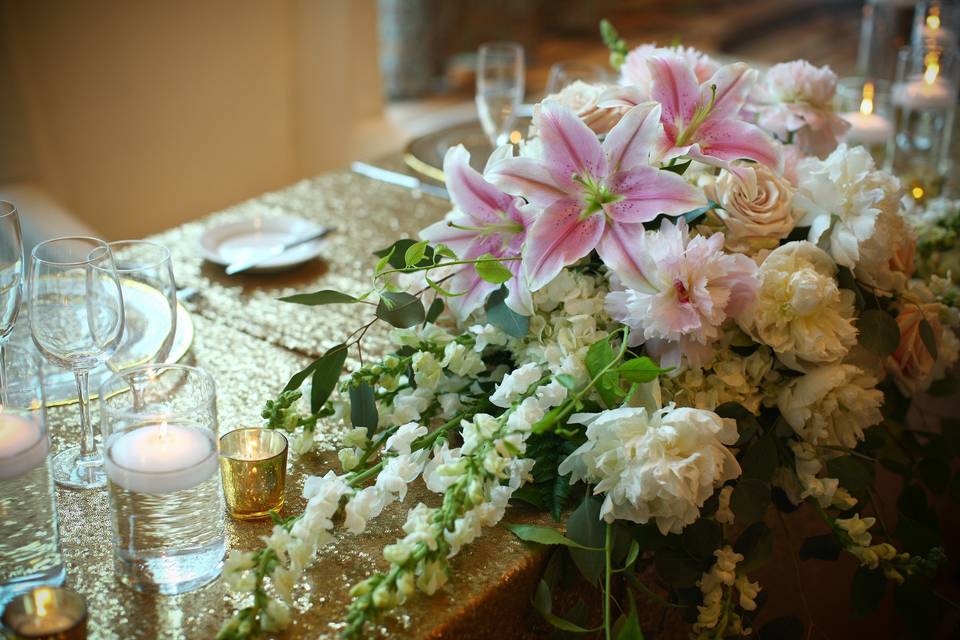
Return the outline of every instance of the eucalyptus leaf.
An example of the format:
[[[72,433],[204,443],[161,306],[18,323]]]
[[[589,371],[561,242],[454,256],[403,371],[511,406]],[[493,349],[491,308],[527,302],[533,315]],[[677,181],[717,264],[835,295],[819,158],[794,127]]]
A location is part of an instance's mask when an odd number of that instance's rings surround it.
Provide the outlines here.
[[[566,523],[566,536],[584,547],[603,549],[605,542],[605,523],[600,517],[601,500],[592,496],[584,499],[569,517]],[[571,557],[580,572],[589,583],[595,584],[604,576],[605,564],[603,551],[593,551],[575,547],[569,549]]]
[[[706,518],[702,518],[685,527],[681,535],[681,543],[684,550],[694,557],[705,560],[713,558],[713,552],[721,546],[723,537],[721,526],[715,521]]]
[[[529,317],[518,314],[507,306],[505,302],[507,291],[502,287],[490,295],[485,305],[487,316],[487,322],[499,328],[511,336],[521,338],[528,334],[530,321]]]
[[[772,531],[762,522],[755,522],[742,532],[734,546],[734,550],[745,557],[739,568],[745,572],[751,572],[763,566],[768,560],[772,554],[773,548],[773,538]]]
[[[826,466],[828,475],[838,479],[842,487],[852,492],[862,491],[873,484],[873,470],[871,466],[852,456],[842,456],[828,460]]]
[[[832,533],[808,537],[804,540],[798,552],[798,556],[802,560],[815,559],[819,560],[836,561],[842,548],[836,538]]]
[[[773,434],[767,434],[757,440],[748,447],[741,463],[743,476],[765,481],[769,481],[778,465],[778,457],[776,443]]]
[[[440,297],[436,297],[432,302],[426,313],[424,323],[435,323],[444,310],[445,306],[444,302]]]
[[[900,342],[900,332],[898,324],[891,314],[879,309],[867,309],[861,315],[856,323],[859,333],[859,341],[862,346],[873,353],[882,357],[890,355],[895,352]]]
[[[668,547],[665,547],[657,550],[654,556],[654,563],[658,574],[663,581],[672,587],[694,587],[704,571],[701,564],[682,551]]]
[[[861,566],[856,572],[851,583],[850,604],[856,617],[866,617],[877,609],[886,591],[886,579],[882,571]]]
[[[377,427],[379,418],[373,389],[368,383],[361,383],[356,387],[351,387],[349,391],[351,416],[351,422],[354,427],[361,427],[366,428],[370,434]]]
[[[741,525],[751,524],[762,519],[770,502],[770,488],[768,483],[754,478],[741,478],[736,484],[731,497],[730,506],[735,516],[735,521]]]
[[[330,349],[317,361],[312,374],[311,395],[311,413],[318,413],[333,391],[339,379],[348,353],[347,345],[341,344]]]
[[[310,293],[298,294],[279,298],[280,301],[297,304],[314,306],[331,304],[359,302],[358,298],[335,290],[323,290]]]
[[[519,524],[507,524],[505,527],[522,540],[548,546],[557,545],[597,551],[602,549],[591,548],[580,544],[561,534],[553,528],[535,525]]]
[[[565,631],[575,633],[591,633],[600,629],[598,628],[590,629],[584,628],[574,623],[559,617],[552,613],[552,598],[549,587],[545,581],[541,579],[538,583],[532,602],[535,609],[549,623],[556,628]]]
[[[919,324],[919,334],[928,352],[935,361],[938,357],[937,341],[932,327],[929,321],[924,317]]]
[[[402,328],[412,327],[424,321],[426,314],[422,303],[419,298],[405,292],[383,292],[376,310],[376,316],[384,320],[395,327]]]
[[[480,278],[488,282],[495,284],[502,284],[510,280],[513,276],[512,272],[491,254],[484,254],[474,266]]]

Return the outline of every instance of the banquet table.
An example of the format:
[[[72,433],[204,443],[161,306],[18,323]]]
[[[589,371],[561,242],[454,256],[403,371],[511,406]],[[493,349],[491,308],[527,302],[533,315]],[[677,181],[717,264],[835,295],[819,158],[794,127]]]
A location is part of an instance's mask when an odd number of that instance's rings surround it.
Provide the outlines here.
[[[277,301],[282,295],[324,288],[359,293],[369,286],[373,252],[443,216],[450,203],[346,172],[337,172],[306,180],[152,237],[171,248],[178,285],[199,290],[188,304],[195,326],[194,342],[183,362],[206,369],[216,380],[220,433],[263,423],[260,414],[264,401],[279,392],[291,374],[346,336],[357,325],[363,310],[357,306],[304,307]],[[58,488],[57,494],[63,552],[67,569],[66,585],[87,597],[90,639],[212,638],[237,604],[220,579],[190,593],[175,596],[135,593],[114,578],[107,490],[80,491]],[[529,626],[528,599],[539,577],[545,553],[523,543],[503,528],[495,528],[453,560],[458,577],[444,591],[431,597],[421,596],[381,622],[376,633],[396,638],[523,636]],[[349,601],[348,589],[368,574],[387,567],[380,553],[383,545],[394,541],[408,509],[419,501],[434,502],[438,499],[417,483],[402,504],[394,504],[360,536],[343,535],[323,550],[296,595],[292,626],[280,638],[336,638]],[[195,248],[201,232],[213,224],[279,214],[298,216],[337,229],[324,246],[323,257],[284,274],[225,276],[222,267],[203,262]],[[282,516],[301,512],[304,502],[300,494],[304,477],[336,467],[331,434],[319,438],[319,453],[291,458]],[[270,533],[270,521],[238,521],[227,518],[227,544],[230,549],[253,550],[263,546],[259,537]],[[77,405],[51,407],[49,417],[55,450],[77,441],[80,432]],[[507,521],[543,521],[545,517],[511,508]],[[385,344],[386,330],[371,331],[367,349],[374,352]],[[94,423],[98,424],[98,406],[91,404]]]

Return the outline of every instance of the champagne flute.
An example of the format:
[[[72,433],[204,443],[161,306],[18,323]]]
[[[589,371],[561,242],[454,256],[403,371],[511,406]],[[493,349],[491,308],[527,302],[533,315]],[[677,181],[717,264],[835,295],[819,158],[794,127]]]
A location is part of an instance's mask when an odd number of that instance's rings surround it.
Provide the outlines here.
[[[606,84],[611,81],[609,73],[604,68],[597,64],[574,61],[566,61],[553,64],[550,68],[545,93],[545,97],[560,93],[563,89],[577,81],[581,81],[590,84]]]
[[[73,372],[76,380],[81,416],[81,445],[63,450],[53,458],[53,473],[55,481],[62,486],[79,489],[90,489],[104,486],[106,482],[101,456],[96,447],[89,409],[88,379],[90,370],[103,363],[117,350],[123,334],[124,316],[122,290],[109,246],[101,240],[87,237],[66,237],[46,241],[33,248],[28,279],[28,318],[34,343],[43,356],[53,364]]]
[[[169,250],[164,246],[154,242],[138,240],[123,240],[109,243],[123,292],[124,314],[124,333],[120,345],[107,362],[108,367],[116,373],[138,365],[165,362],[173,346],[177,322],[177,308],[176,287]]]
[[[0,404],[6,404],[7,396],[6,371],[6,346],[19,314],[22,294],[23,274],[23,250],[18,212],[14,204],[0,200]]]
[[[482,45],[479,50],[476,89],[476,100],[480,121],[485,134],[494,147],[506,142],[518,108],[524,96],[524,53],[521,44],[509,42],[497,42]]]

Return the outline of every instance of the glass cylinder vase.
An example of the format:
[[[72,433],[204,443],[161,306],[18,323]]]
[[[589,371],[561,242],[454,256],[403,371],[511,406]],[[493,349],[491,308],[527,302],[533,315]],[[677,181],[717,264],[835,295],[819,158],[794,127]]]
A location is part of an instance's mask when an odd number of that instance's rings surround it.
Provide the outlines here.
[[[100,387],[101,414],[105,461],[112,516],[115,570],[120,581],[137,590],[173,594],[194,590],[217,577],[221,570],[225,548],[222,494],[218,465],[216,392],[212,378],[202,370],[184,365],[141,365],[113,376]]]
[[[7,344],[6,353],[5,404],[0,405],[0,607],[14,597],[41,585],[61,585],[64,579],[65,571],[61,553],[54,487],[49,460],[50,442],[47,430],[42,368],[38,358],[23,348]]]

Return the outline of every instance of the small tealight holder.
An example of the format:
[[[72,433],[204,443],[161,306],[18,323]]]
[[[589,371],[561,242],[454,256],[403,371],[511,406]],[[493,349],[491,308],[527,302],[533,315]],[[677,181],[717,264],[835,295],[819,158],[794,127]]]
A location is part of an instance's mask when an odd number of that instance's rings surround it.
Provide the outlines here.
[[[240,428],[220,437],[220,467],[225,500],[229,514],[234,518],[244,520],[268,517],[271,511],[278,511],[283,507],[288,446],[287,438],[278,431],[259,428]]]
[[[843,140],[850,146],[860,145],[866,147],[878,164],[883,165],[887,146],[894,132],[893,117],[890,102],[890,83],[884,80],[872,78],[853,77],[842,79],[838,85],[837,94],[837,107],[841,117],[849,123],[850,127]]]
[[[13,599],[3,611],[2,621],[5,632],[14,640],[84,640],[87,636],[87,609],[83,597],[73,591],[63,588],[45,586],[34,589]]]
[[[887,168],[900,177],[906,191],[918,202],[941,195],[950,171],[950,144],[957,99],[958,80],[960,80],[960,66],[955,49],[945,50],[921,46],[904,48],[900,51],[897,78],[892,90],[892,100],[895,116],[895,134],[888,146]]]

